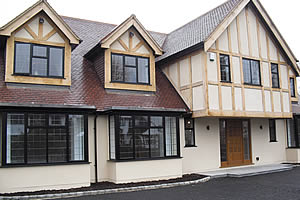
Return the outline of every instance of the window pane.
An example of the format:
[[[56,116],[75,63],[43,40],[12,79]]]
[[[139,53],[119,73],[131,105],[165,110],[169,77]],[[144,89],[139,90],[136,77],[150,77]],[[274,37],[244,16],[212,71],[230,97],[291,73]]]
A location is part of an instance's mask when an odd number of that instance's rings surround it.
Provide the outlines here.
[[[150,117],[151,121],[150,124],[151,122],[151,127],[162,127],[163,125],[163,118],[159,116],[152,116]]]
[[[140,127],[146,127],[150,126],[148,124],[148,116],[135,116],[135,126]]]
[[[136,57],[126,56],[125,57],[125,65],[128,66],[136,66]]]
[[[135,131],[135,158],[149,158],[149,129],[147,128],[136,128]]]
[[[64,67],[63,60],[63,52],[64,52],[62,48],[50,48],[49,59],[49,76],[57,76],[62,77],[63,75],[63,65]]]
[[[296,147],[296,143],[295,132],[294,120],[292,119],[287,119],[287,133],[288,147]]]
[[[249,135],[249,125],[248,121],[243,121],[242,124],[243,135],[244,151],[244,160],[250,160],[250,144],[249,140],[250,142]]]
[[[120,121],[119,140],[119,147],[120,159],[129,159],[133,158],[133,129],[132,125],[133,125],[131,116],[120,116]]]
[[[50,128],[48,132],[48,160],[50,163],[57,162],[66,162],[67,160],[67,145],[66,140],[67,142],[66,135],[66,129],[64,128]]]
[[[220,142],[221,158],[221,162],[223,162],[227,161],[227,149],[226,132],[226,121],[224,120],[220,120]]]
[[[27,162],[30,163],[46,163],[46,129],[42,128],[28,128],[27,135]]]
[[[194,134],[193,129],[186,129],[185,132],[185,146],[193,146],[195,145],[194,138]]]
[[[43,46],[38,46],[34,45],[33,48],[33,56],[43,57],[47,57],[47,47]]]
[[[7,145],[6,149],[7,153],[6,157],[7,163],[12,164],[24,163],[24,114],[7,114]]]
[[[270,138],[270,142],[272,142],[276,141],[276,121],[272,119],[270,119],[269,122],[269,130]]]
[[[112,67],[111,65],[112,71],[112,81],[123,81],[123,57],[118,55],[112,55]]]
[[[69,148],[70,158],[68,158],[72,161],[78,161],[83,160],[85,159],[84,154],[85,154],[84,149],[84,134],[85,136],[84,129],[84,116],[82,115],[69,115],[69,135],[70,133],[69,140]]]
[[[299,149],[300,145],[300,118],[298,117],[294,118],[296,119],[296,124],[297,130],[296,135],[298,138],[298,146],[297,146]]]
[[[154,128],[150,129],[150,141],[151,153],[151,157],[164,157],[164,143],[163,128]]]
[[[47,59],[39,58],[32,58],[32,75],[39,76],[47,76]]]
[[[251,76],[250,65],[250,61],[248,60],[243,59],[243,73],[244,83],[251,83]]]
[[[177,156],[177,138],[176,117],[165,117],[165,122],[166,146],[166,156]]]
[[[149,83],[149,70],[148,59],[144,58],[138,58],[138,82],[141,83]]]
[[[50,114],[49,117],[49,126],[65,126],[66,118],[67,117],[63,114]]]
[[[28,114],[28,126],[43,126],[43,128],[46,124],[46,118],[45,114]]]
[[[132,83],[136,83],[137,79],[136,81],[136,68],[129,67],[125,67],[125,78],[124,76],[125,82]]]
[[[110,159],[116,159],[115,150],[115,120],[114,116],[110,116],[110,138],[109,136],[110,142]]]
[[[271,67],[271,72],[274,73],[278,73],[278,65],[277,64],[273,64],[272,62]]]
[[[294,83],[295,79],[294,78],[290,78],[290,83],[291,97],[295,97],[295,81]]]
[[[30,44],[16,43],[15,48],[15,73],[23,73],[28,74],[30,71]]]
[[[185,127],[186,129],[190,129],[194,127],[194,122],[192,118],[185,118]]]
[[[225,55],[220,55],[220,62],[221,70],[220,68],[221,72],[221,80],[224,81],[230,82],[230,69],[229,60],[229,56]]]
[[[272,87],[275,88],[279,88],[279,85],[278,74],[276,74],[272,73]]]
[[[252,80],[252,84],[259,85],[260,85],[260,74],[259,70],[260,70],[259,66],[259,62],[257,61],[251,60],[251,72]]]

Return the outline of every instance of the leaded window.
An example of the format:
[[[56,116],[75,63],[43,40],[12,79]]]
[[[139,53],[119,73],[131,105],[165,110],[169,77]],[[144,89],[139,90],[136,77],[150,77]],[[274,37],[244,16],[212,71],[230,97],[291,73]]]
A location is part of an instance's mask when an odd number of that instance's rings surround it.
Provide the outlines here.
[[[6,118],[6,133],[5,137],[6,149],[5,147],[6,154],[4,157],[6,164],[35,164],[58,163],[62,163],[74,161],[87,161],[87,150],[86,139],[87,135],[85,129],[85,119],[84,115],[78,114],[46,113],[7,113]]]
[[[278,88],[280,87],[279,80],[278,64],[276,64],[272,63],[271,66],[272,83],[272,85],[273,88]]]
[[[178,122],[178,118],[170,116],[151,115],[111,115],[109,119],[110,126],[110,134],[109,132],[110,140],[110,159],[124,160],[158,158],[179,156],[179,149]]]
[[[229,56],[227,55],[220,54],[220,65],[221,77],[221,81],[225,82],[229,82],[231,81],[230,66]]]

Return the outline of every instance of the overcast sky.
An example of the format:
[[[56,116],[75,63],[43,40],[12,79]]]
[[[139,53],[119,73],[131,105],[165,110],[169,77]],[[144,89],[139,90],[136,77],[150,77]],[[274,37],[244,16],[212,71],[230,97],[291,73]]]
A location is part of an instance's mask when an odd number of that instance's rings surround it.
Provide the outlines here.
[[[159,32],[168,33],[190,21],[226,1],[224,0],[153,0],[149,1],[135,0],[52,0],[48,0],[51,6],[61,15],[80,18],[115,24],[119,24],[132,14],[136,14],[137,17],[146,28],[146,29]],[[300,32],[299,24],[300,16],[299,11],[300,1],[296,0],[287,0],[283,1],[275,0],[260,0],[273,20],[275,24],[298,59],[300,59]],[[0,11],[0,26],[5,24],[37,1],[38,0],[2,0]]]

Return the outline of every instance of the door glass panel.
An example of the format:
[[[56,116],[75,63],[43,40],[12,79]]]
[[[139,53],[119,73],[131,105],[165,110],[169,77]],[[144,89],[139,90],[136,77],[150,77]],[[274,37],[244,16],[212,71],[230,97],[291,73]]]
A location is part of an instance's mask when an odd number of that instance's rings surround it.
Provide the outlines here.
[[[242,124],[243,137],[244,149],[244,160],[250,160],[250,151],[249,144],[250,146],[249,137],[249,125],[248,121],[243,121]]]
[[[224,120],[220,120],[220,142],[221,158],[221,162],[223,162],[227,161],[227,154],[226,137],[226,121]]]

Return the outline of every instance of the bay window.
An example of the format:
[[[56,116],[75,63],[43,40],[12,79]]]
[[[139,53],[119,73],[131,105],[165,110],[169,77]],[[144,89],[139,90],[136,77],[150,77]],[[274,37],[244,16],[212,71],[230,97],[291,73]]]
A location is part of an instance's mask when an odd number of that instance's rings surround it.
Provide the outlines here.
[[[85,122],[86,120],[84,115],[76,114],[54,113],[19,113],[7,113],[6,118],[6,127],[5,142],[6,146],[5,150],[4,163],[9,165],[12,164],[37,164],[58,163],[62,163],[76,161],[87,161],[87,144],[86,146],[87,138],[87,134],[85,130]]]
[[[145,159],[153,158],[174,157],[179,156],[179,146],[178,123],[178,118],[173,116],[147,115],[111,115],[109,120],[110,134],[109,132],[110,140],[110,159],[115,160],[122,160]]]

